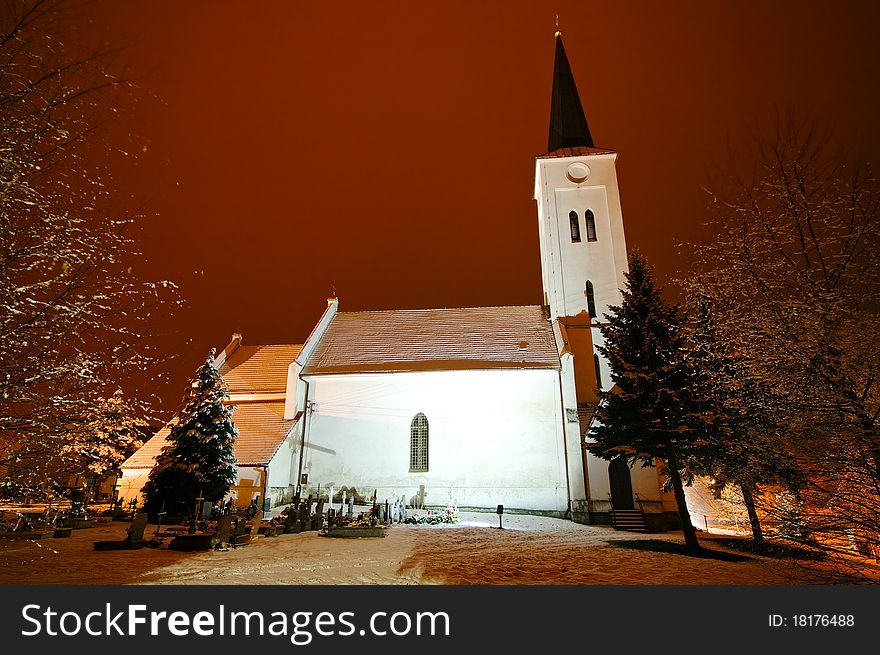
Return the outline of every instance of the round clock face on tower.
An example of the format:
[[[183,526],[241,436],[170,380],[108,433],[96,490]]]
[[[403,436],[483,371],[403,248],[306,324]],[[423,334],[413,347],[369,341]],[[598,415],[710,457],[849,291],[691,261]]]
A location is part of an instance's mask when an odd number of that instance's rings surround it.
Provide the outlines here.
[[[571,181],[575,183],[580,183],[586,180],[589,176],[591,172],[589,166],[584,163],[576,162],[569,166],[566,172],[566,177]]]

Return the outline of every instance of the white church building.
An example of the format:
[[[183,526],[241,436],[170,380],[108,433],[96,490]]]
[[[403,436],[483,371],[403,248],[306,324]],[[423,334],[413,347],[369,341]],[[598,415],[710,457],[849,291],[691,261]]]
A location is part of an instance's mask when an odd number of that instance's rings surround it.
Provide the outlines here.
[[[557,33],[548,151],[536,158],[535,178],[543,299],[542,305],[345,312],[334,297],[303,345],[245,346],[238,334],[215,362],[227,382],[240,434],[236,444],[240,478],[234,490],[240,504],[258,498],[265,507],[288,501],[296,490],[304,494],[344,489],[383,501],[405,497],[412,504],[441,507],[452,501],[460,508],[532,512],[596,523],[609,523],[612,509],[641,513],[649,530],[673,527],[678,519],[672,494],[663,493],[657,468],[634,468],[598,459],[586,451],[586,435],[597,400],[596,390],[611,388],[609,365],[594,347],[601,342],[600,322],[609,305],[620,305],[627,255],[616,171],[616,151],[594,147],[559,32]],[[168,433],[167,426],[123,464],[119,496],[128,499],[138,494]]]

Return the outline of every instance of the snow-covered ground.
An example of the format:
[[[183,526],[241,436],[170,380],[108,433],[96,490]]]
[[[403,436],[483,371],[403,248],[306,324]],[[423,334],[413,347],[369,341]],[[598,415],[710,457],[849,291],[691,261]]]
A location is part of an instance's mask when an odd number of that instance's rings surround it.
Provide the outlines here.
[[[146,548],[134,551],[94,552],[92,541],[124,537],[126,523],[105,523],[91,529],[75,530],[71,538],[33,541],[0,540],[0,584],[491,584],[789,584],[803,581],[801,568],[780,560],[750,556],[746,561],[724,561],[632,548],[634,542],[650,540],[681,544],[681,533],[645,534],[618,532],[608,527],[586,526],[554,518],[522,515],[503,515],[503,529],[498,529],[498,515],[463,512],[459,524],[434,526],[420,525],[393,525],[385,538],[326,538],[312,532],[259,539],[250,545],[226,551],[188,553]],[[703,545],[727,553],[708,534],[700,533]]]

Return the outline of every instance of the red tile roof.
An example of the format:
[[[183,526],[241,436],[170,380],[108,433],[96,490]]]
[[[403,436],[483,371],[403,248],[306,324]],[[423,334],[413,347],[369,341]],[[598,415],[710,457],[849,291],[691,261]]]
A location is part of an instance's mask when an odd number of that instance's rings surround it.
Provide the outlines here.
[[[233,421],[239,431],[239,435],[234,444],[235,455],[239,466],[260,466],[268,464],[295,423],[296,419],[284,420],[284,401],[246,403],[238,405],[233,415]],[[172,425],[176,422],[176,418],[148,441],[121,466],[125,469],[140,468],[153,468],[155,459],[167,442],[166,440]]]
[[[550,323],[541,306],[490,307],[346,312],[337,313],[305,367],[303,375],[346,373],[501,368],[559,368],[560,364]]]
[[[538,158],[549,158],[572,157],[606,154],[614,154],[616,151],[609,149],[581,146],[570,148],[561,148],[539,155]]]
[[[219,370],[223,376],[231,393],[284,392],[286,388],[288,368],[299,353],[302,345],[264,345],[240,346],[233,351],[229,357],[221,366]]]
[[[135,468],[153,468],[156,458],[166,444],[166,440],[171,428],[178,421],[176,416],[171,422],[161,429],[151,438],[145,443],[120,466],[124,469]]]

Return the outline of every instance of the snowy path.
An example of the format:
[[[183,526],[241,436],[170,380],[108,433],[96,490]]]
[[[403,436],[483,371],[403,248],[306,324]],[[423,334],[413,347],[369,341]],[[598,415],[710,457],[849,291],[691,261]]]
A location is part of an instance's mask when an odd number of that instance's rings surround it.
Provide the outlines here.
[[[188,553],[148,549],[133,551],[93,552],[91,541],[123,537],[126,523],[113,523],[75,532],[71,539],[45,539],[38,542],[0,541],[0,584],[519,584],[796,584],[798,569],[782,561],[749,556],[745,561],[724,561],[622,547],[620,543],[647,540],[681,543],[681,533],[643,534],[617,532],[608,527],[585,526],[546,517],[504,515],[502,531],[494,514],[463,513],[460,524],[437,526],[394,525],[385,538],[339,539],[320,537],[314,532],[263,538],[248,546],[220,552]],[[721,550],[709,535],[701,534],[703,543],[715,550]]]

